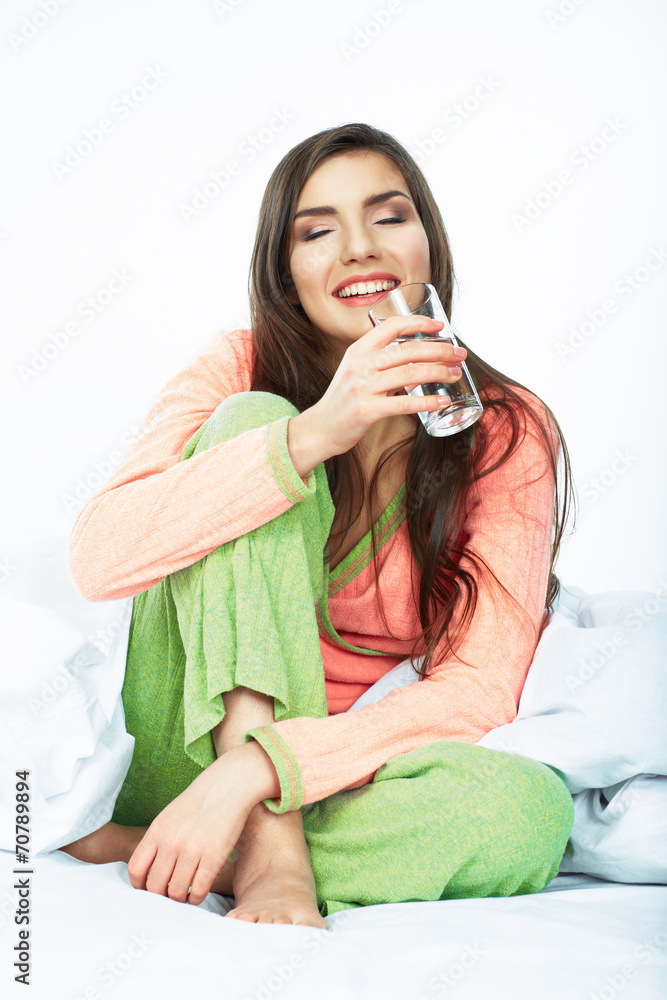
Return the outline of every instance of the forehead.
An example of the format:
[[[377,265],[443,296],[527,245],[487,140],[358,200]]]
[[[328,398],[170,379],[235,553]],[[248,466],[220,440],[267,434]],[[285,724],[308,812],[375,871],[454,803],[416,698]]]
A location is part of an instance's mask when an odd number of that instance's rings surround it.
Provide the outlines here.
[[[295,211],[308,207],[339,202],[352,202],[359,201],[367,195],[391,188],[401,189],[410,194],[401,170],[384,154],[372,151],[358,151],[335,155],[320,163],[307,180],[300,192],[295,207]]]

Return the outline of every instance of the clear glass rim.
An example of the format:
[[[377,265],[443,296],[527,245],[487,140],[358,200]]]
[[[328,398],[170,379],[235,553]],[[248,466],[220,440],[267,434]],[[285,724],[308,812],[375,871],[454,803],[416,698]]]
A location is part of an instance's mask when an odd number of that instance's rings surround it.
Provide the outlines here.
[[[409,310],[408,315],[413,315],[428,302],[435,298],[439,303],[439,297],[435,288],[430,282],[410,282],[409,283],[401,284],[392,289],[389,289],[381,296],[376,300],[368,311],[369,316],[374,323],[377,321],[381,322],[388,317],[374,317],[374,311],[378,305],[388,300],[397,293],[401,293],[405,288],[415,288],[418,286],[425,289],[425,293],[419,302],[413,308],[407,303]]]

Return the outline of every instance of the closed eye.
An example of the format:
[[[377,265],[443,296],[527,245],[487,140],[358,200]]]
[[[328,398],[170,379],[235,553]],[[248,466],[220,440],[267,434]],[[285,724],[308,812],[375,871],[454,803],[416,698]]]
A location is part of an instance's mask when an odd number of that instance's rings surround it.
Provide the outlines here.
[[[406,219],[401,217],[388,217],[377,222],[376,224],[397,223],[401,223],[406,221]],[[333,230],[323,230],[307,235],[304,239],[304,241],[311,241],[323,235],[332,231]]]

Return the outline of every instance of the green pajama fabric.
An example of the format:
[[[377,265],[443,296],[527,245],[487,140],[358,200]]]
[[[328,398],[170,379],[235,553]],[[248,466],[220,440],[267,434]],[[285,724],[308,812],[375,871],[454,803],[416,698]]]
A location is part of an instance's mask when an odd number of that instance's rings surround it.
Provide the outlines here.
[[[275,519],[223,545],[198,562],[170,575],[134,599],[123,698],[127,729],[135,738],[134,755],[112,816],[115,823],[146,825],[216,758],[210,731],[224,718],[223,693],[241,685],[273,697],[276,719],[328,716],[318,626],[331,635],[327,610],[328,573],[321,563],[334,512],[323,464],[313,470],[306,485],[293,468],[287,447],[287,422],[297,411],[286,399],[266,393],[241,393],[224,400],[186,445],[181,460],[268,422],[267,457],[279,486],[294,504]],[[573,823],[572,798],[556,770],[523,757],[456,741],[437,741],[390,759],[365,787],[337,793],[303,808],[303,821],[322,914],[373,903],[516,894],[540,891],[557,873]],[[286,743],[270,725],[246,732],[246,740],[256,738],[271,757],[280,780],[281,801],[264,800],[275,813],[301,807],[304,795],[298,765]],[[404,516],[400,491],[381,519],[382,542],[397,528]],[[365,559],[362,544],[342,570],[358,572]],[[335,572],[330,592],[337,589]]]
[[[392,758],[377,771],[370,785],[339,792],[303,809],[304,834],[309,848],[321,915],[353,907],[383,903],[526,894],[540,891],[557,875],[574,819],[572,799],[562,779],[550,767],[528,758],[457,741],[436,741]]]
[[[136,738],[132,762],[115,807],[113,821],[130,825],[147,824],[216,757],[210,732],[226,714],[221,694],[241,685],[273,697],[275,720],[297,717],[326,717],[328,713],[315,607],[324,588],[323,553],[335,513],[323,464],[314,469],[306,486],[292,465],[286,441],[288,420],[298,412],[286,399],[267,393],[239,393],[224,401],[185,446],[181,461],[253,427],[271,423],[267,443],[269,461],[284,492],[293,499],[304,496],[274,520],[218,548],[198,562],[172,574],[134,598],[125,677],[122,694],[127,730]],[[281,777],[282,807],[267,803],[276,812],[300,806],[303,796],[298,769],[289,749],[275,732],[275,740],[284,750],[271,753]],[[272,736],[257,733],[263,747]]]

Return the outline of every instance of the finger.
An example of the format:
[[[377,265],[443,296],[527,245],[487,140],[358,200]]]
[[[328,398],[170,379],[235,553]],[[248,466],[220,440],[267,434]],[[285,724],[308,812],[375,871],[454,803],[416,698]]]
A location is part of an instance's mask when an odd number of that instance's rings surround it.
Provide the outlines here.
[[[161,848],[152,864],[146,880],[146,887],[147,891],[164,896],[168,895],[168,885],[171,879],[178,857],[177,853],[172,849]]]
[[[145,889],[147,875],[157,853],[157,845],[152,836],[146,833],[135,849],[128,863],[128,873],[130,880],[132,886],[137,889]]]
[[[444,322],[422,315],[412,315],[408,316],[391,316],[376,325],[350,347],[349,351],[361,343],[363,346],[380,347],[386,346],[402,334],[412,334],[421,331],[434,333],[444,328]]]
[[[452,365],[460,365],[467,355],[467,350],[446,340],[435,340],[411,339],[399,344],[392,343],[376,352],[373,357],[373,363],[377,370],[383,370],[400,365],[428,362]]]
[[[435,411],[439,410],[450,405],[452,401],[449,395],[430,394],[425,396],[404,394],[397,394],[378,398],[376,407],[377,419],[400,415],[410,415],[422,412]]]
[[[452,401],[450,395],[441,395],[436,394],[427,396],[413,395],[403,395],[390,397],[399,402],[392,412],[392,415],[396,415],[417,414],[421,412],[437,411],[450,405]]]
[[[217,853],[209,858],[202,858],[192,879],[191,888],[188,897],[188,902],[194,905],[199,905],[205,898],[209,892],[217,874],[226,858],[222,855],[222,861],[218,862],[221,854]]]
[[[385,395],[393,390],[427,384],[442,383],[449,384],[457,382],[461,378],[462,370],[457,366],[450,366],[439,364],[416,363],[395,368],[377,374],[373,380],[371,391]]]
[[[412,383],[414,384],[409,384],[404,387],[407,393],[412,393],[414,389],[415,389],[420,385],[423,383]]]
[[[182,903],[186,902],[188,898],[188,892],[192,883],[194,874],[197,868],[199,858],[194,854],[181,854],[178,857],[169,881],[167,888],[167,894],[169,898]]]

